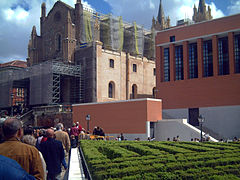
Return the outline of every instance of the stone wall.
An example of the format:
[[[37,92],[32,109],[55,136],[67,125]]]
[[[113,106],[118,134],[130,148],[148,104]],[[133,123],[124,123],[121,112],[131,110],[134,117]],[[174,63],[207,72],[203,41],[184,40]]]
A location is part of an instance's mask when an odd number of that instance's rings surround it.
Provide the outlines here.
[[[58,124],[56,123],[63,123],[63,124],[65,128],[69,128],[72,127],[73,122],[72,117],[72,113],[54,113],[48,114],[42,113],[42,115],[37,115],[36,120],[37,118],[37,126],[42,127],[54,127]]]

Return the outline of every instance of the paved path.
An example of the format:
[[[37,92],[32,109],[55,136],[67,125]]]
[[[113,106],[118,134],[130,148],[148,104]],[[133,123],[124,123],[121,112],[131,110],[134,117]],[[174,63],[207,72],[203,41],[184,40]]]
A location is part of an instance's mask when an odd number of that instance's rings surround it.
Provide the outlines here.
[[[83,172],[82,163],[78,148],[72,148],[71,151],[70,163],[69,170],[69,176],[68,180],[85,180],[85,176]]]

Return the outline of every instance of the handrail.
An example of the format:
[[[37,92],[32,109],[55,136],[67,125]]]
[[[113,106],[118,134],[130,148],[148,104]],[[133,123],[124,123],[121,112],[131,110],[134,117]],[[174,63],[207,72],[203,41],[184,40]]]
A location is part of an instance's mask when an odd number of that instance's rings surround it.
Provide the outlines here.
[[[71,156],[71,149],[69,150],[68,159],[68,164],[67,162],[68,167],[65,173],[64,178],[64,179],[68,179],[69,177],[69,169]]]
[[[32,113],[34,111],[32,110],[29,111],[24,114],[20,116],[20,120],[21,119],[26,116]]]
[[[91,180],[92,180],[92,178],[89,170],[84,156],[83,153],[83,152],[80,146],[78,147],[79,149],[80,156],[82,160],[82,165],[85,176],[86,179]]]

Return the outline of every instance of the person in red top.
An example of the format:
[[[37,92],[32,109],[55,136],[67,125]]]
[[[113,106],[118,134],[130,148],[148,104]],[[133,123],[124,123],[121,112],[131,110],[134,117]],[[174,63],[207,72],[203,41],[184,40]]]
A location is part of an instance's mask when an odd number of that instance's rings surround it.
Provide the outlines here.
[[[42,138],[40,143],[47,141],[48,138],[47,137],[45,133]]]
[[[76,124],[76,126],[79,130],[79,134],[82,130],[82,127],[79,123],[78,121]]]
[[[78,146],[78,137],[80,132],[79,129],[75,123],[74,123],[70,131],[70,135],[74,135],[76,140]]]

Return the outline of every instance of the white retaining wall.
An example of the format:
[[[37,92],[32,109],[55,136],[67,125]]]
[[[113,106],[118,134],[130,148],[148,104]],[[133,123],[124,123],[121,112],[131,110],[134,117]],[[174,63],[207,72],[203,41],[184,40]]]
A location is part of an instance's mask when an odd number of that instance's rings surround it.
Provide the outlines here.
[[[166,120],[161,120],[156,123],[155,124],[155,140],[158,141],[166,141],[169,137],[172,142],[173,138],[174,137],[179,136],[181,142],[182,141],[191,141],[192,138],[199,138],[200,140],[200,130],[187,123],[187,119],[170,119]],[[212,142],[213,141],[217,142],[217,140],[211,137],[210,136]]]
[[[205,119],[203,126],[215,133],[218,134],[226,139],[233,139],[235,136],[239,138],[240,136],[240,106],[220,106],[218,107],[209,107],[199,108],[199,114],[206,118]],[[163,110],[163,119],[182,119],[184,118],[189,119],[188,114],[188,109],[171,109],[167,110]],[[210,134],[211,136],[211,131]]]

